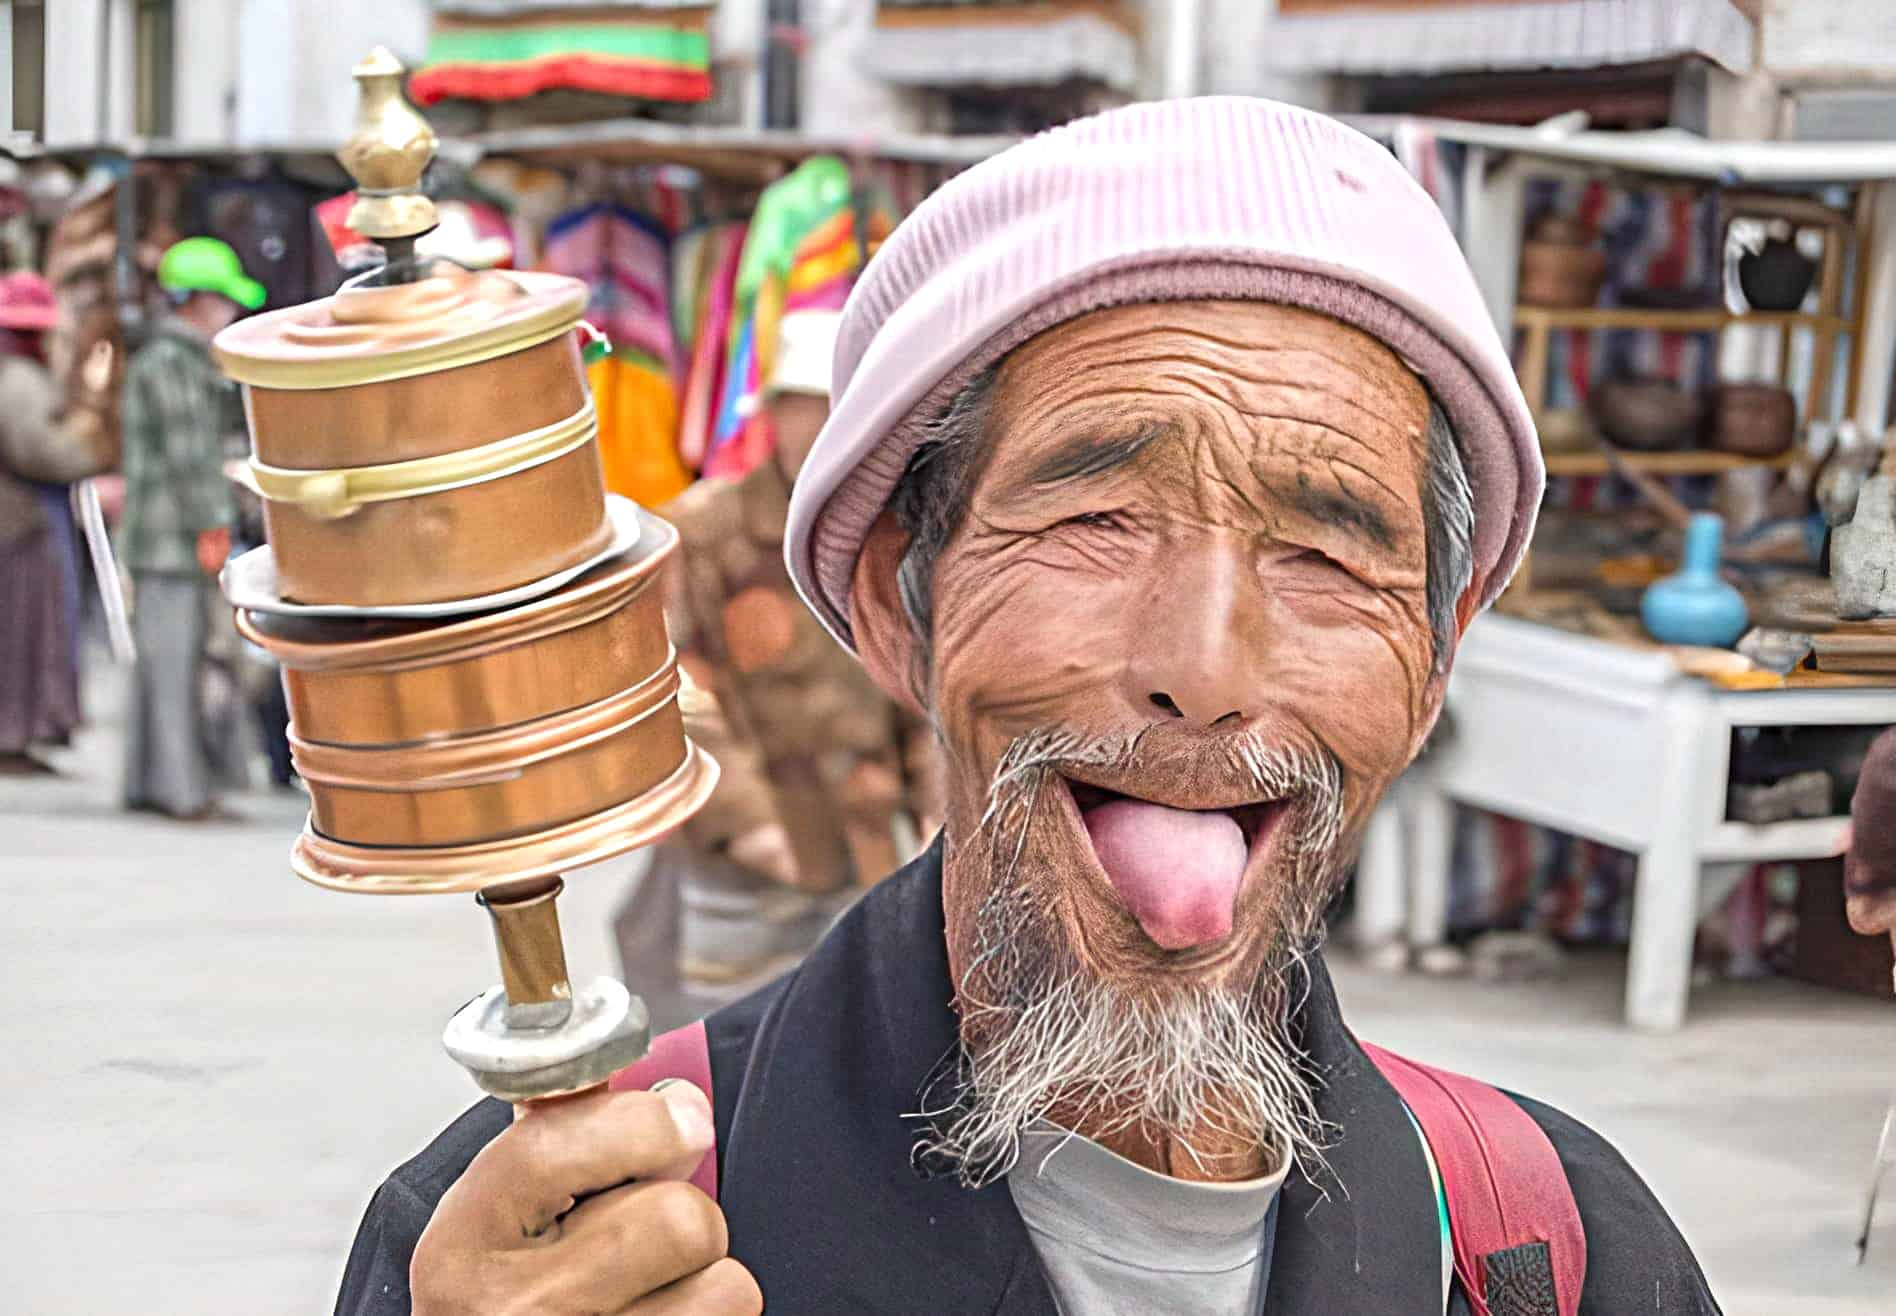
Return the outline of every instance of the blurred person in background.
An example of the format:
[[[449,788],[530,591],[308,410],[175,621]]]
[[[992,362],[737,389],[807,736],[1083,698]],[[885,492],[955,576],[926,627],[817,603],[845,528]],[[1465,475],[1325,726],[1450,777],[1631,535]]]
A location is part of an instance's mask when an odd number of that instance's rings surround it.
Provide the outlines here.
[[[134,635],[137,653],[129,717],[124,803],[192,821],[215,816],[212,752],[204,716],[203,679],[215,577],[228,555],[236,504],[223,468],[225,438],[234,421],[235,391],[211,359],[210,344],[216,333],[265,301],[264,287],[246,275],[233,249],[217,239],[194,236],[171,246],[162,257],[157,278],[173,306],[128,366],[123,425],[125,504],[120,555],[134,582]]]
[[[34,746],[62,746],[79,721],[79,665],[80,563],[68,486],[103,469],[110,457],[98,426],[86,422],[97,413],[65,409],[44,358],[45,335],[58,321],[58,309],[51,286],[35,272],[17,272],[0,279],[0,773],[48,771],[29,751]]]
[[[840,314],[801,310],[783,318],[772,374],[759,400],[776,436],[773,456],[738,481],[703,480],[664,509],[682,537],[679,559],[668,578],[667,615],[681,662],[701,694],[686,707],[690,733],[722,766],[721,786],[708,806],[655,856],[653,867],[616,922],[628,978],[652,988],[679,987],[703,997],[733,996],[792,966],[862,888],[907,862],[940,824],[927,726],[882,693],[800,603],[784,563],[782,545],[791,485],[828,413],[829,370]]]
[[[1888,935],[1896,948],[1896,727],[1879,735],[1865,759],[1851,805],[1851,821],[1845,844],[1845,883],[1847,912],[1852,925],[1860,935]]]

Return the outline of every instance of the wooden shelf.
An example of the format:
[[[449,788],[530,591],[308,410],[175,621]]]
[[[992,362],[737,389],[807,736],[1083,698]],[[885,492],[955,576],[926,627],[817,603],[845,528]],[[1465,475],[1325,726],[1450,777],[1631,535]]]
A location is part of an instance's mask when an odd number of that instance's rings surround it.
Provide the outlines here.
[[[1790,451],[1773,458],[1760,459],[1707,450],[1689,450],[1658,452],[1634,452],[1621,450],[1617,455],[1628,468],[1657,476],[1704,475],[1758,467],[1780,470],[1788,468],[1795,455]],[[1570,452],[1544,452],[1543,457],[1547,476],[1604,476],[1612,473],[1612,465],[1604,452],[1582,450]]]
[[[1800,312],[1733,312],[1720,307],[1693,309],[1669,309],[1622,307],[1555,308],[1521,305],[1515,309],[1515,327],[1533,329],[1643,329],[1666,332],[1709,332],[1740,324],[1764,326],[1799,327],[1845,331],[1850,327],[1842,317]]]

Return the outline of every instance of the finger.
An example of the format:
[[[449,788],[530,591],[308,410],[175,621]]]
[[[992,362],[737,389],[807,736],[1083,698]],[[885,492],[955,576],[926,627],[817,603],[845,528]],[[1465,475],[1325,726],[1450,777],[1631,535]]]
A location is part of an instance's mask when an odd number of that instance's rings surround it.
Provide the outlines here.
[[[544,1246],[515,1254],[535,1276],[533,1310],[616,1311],[631,1301],[711,1266],[727,1254],[727,1232],[722,1212],[710,1198],[690,1184],[677,1181],[651,1181],[620,1188],[586,1201],[554,1226]]]
[[[1846,911],[1848,920],[1855,933],[1871,937],[1880,933],[1896,934],[1896,889],[1854,890],[1846,893]]]
[[[462,1179],[470,1198],[485,1204],[485,1230],[495,1246],[516,1246],[539,1235],[578,1198],[641,1179],[689,1177],[714,1143],[711,1107],[703,1092],[689,1083],[675,1082],[658,1092],[595,1092],[555,1103],[527,1103],[519,1118],[475,1157]]]
[[[755,1279],[741,1263],[731,1258],[726,1258],[697,1273],[686,1277],[625,1307],[621,1316],[760,1316],[763,1310],[763,1298]]]

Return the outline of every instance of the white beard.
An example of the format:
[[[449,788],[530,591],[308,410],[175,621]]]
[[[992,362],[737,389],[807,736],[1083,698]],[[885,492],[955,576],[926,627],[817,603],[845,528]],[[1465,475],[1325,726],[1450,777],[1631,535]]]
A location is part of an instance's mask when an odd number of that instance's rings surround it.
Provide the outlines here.
[[[1177,1145],[1209,1176],[1219,1172],[1216,1150],[1284,1149],[1313,1180],[1327,1132],[1312,1098],[1316,1079],[1290,1032],[1305,982],[1302,960],[1318,940],[1341,816],[1339,775],[1329,756],[1293,757],[1247,745],[1236,750],[1267,797],[1298,791],[1300,814],[1291,865],[1294,888],[1285,925],[1271,931],[1275,946],[1260,977],[1244,986],[1188,982],[1161,993],[1128,989],[1086,973],[1067,947],[1061,926],[1020,861],[1040,788],[1056,764],[1124,762],[1137,751],[1136,741],[1081,745],[1062,733],[1035,733],[1016,742],[997,769],[982,827],[993,880],[976,918],[976,954],[957,995],[964,1036],[978,1040],[959,1055],[951,1098],[919,1113],[934,1125],[917,1146],[917,1157],[952,1170],[971,1188],[990,1183],[1014,1167],[1023,1130],[1056,1112],[1086,1115],[1086,1134],[1098,1140],[1130,1129],[1146,1140]]]

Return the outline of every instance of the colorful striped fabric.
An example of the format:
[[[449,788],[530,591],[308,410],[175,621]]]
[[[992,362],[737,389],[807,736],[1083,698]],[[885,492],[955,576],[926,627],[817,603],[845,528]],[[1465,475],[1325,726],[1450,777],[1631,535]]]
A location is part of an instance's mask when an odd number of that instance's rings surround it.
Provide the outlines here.
[[[720,396],[702,470],[708,477],[739,478],[771,455],[775,438],[757,403],[774,361],[779,321],[793,310],[840,309],[865,258],[864,244],[872,251],[893,227],[893,217],[884,204],[858,204],[850,171],[841,159],[818,155],[764,191],[751,222],[734,287],[733,321]]]
[[[556,89],[572,89],[653,100],[692,102],[708,100],[712,90],[704,11],[632,12],[622,19],[584,10],[535,10],[512,16],[436,15],[425,66],[410,79],[409,96],[423,107],[443,99],[513,100]]]
[[[592,290],[587,315],[611,339],[616,353],[634,352],[655,361],[668,375],[675,369],[676,357],[670,307],[671,259],[667,235],[649,218],[621,206],[597,205],[562,214],[548,226],[541,267],[584,280]]]
[[[591,291],[586,317],[611,340],[611,354],[590,363],[587,370],[599,419],[599,443],[607,488],[651,508],[667,502],[691,483],[691,472],[679,458],[677,444],[678,400],[674,380],[677,356],[670,312],[671,255],[666,233],[649,218],[620,205],[591,205],[558,217],[547,228],[542,268],[584,280]]]
[[[708,235],[697,298],[700,308],[693,337],[693,350],[682,393],[678,441],[679,453],[687,465],[702,470],[711,443],[716,412],[722,397],[728,345],[732,342],[734,288],[747,225],[739,221],[716,226]]]

